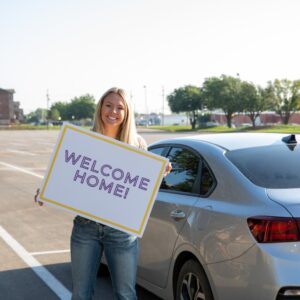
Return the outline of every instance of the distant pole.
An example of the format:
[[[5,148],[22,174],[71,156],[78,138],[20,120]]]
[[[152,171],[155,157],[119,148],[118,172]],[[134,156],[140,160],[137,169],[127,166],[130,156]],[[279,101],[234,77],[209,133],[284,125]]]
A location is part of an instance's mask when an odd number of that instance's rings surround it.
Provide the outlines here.
[[[130,100],[133,105],[133,95],[131,90],[130,92]]]
[[[162,86],[162,126],[164,126],[164,105],[165,99],[164,86]]]
[[[49,94],[47,89],[46,100],[47,98],[47,110],[46,114],[47,124],[47,131],[49,128],[49,116],[48,118],[49,107],[50,99]]]
[[[148,119],[149,121],[148,116],[148,112],[147,97],[147,89],[146,85],[144,85],[144,89],[145,101],[145,107],[146,121],[146,126],[148,126]]]
[[[130,90],[129,99],[130,97],[130,102],[132,106],[132,110],[133,108],[135,119],[137,116],[137,114],[135,104],[133,99],[133,95],[132,90]],[[135,121],[136,123],[136,120]]]
[[[135,112],[135,104],[133,102],[133,95],[131,90],[130,89],[129,99],[130,97],[130,102]]]

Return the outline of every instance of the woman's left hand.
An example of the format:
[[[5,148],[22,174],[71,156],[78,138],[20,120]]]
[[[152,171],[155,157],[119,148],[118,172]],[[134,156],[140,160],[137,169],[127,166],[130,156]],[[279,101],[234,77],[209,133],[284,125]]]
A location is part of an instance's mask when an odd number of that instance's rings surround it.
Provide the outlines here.
[[[167,166],[166,167],[165,171],[164,176],[167,176],[171,171],[172,170],[172,166],[170,162],[169,162]]]
[[[34,195],[34,199],[35,203],[38,203],[40,205],[38,206],[43,206],[43,202],[39,201],[38,198],[38,197],[40,193],[40,189],[39,188],[36,190],[36,194]]]

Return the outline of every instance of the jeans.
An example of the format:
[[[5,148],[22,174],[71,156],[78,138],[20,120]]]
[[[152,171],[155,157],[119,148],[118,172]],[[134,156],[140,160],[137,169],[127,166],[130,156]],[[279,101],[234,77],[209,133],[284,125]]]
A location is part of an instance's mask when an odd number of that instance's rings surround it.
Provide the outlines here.
[[[114,294],[118,300],[137,300],[135,287],[136,279],[138,248],[138,240],[136,237],[93,221],[77,216],[74,220],[74,224],[71,237],[71,258],[73,287],[72,300],[91,300],[92,298],[97,277],[97,274],[103,252],[104,252],[107,262],[111,277]]]

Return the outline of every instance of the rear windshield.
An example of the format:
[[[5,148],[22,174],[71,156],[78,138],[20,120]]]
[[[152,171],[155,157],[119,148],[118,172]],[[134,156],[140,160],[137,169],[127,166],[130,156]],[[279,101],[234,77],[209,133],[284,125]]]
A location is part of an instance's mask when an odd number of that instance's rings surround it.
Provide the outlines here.
[[[226,153],[227,158],[250,180],[255,184],[263,187],[275,189],[296,188],[300,187],[300,146],[289,146],[280,144],[282,145],[276,145],[245,149],[230,151]]]

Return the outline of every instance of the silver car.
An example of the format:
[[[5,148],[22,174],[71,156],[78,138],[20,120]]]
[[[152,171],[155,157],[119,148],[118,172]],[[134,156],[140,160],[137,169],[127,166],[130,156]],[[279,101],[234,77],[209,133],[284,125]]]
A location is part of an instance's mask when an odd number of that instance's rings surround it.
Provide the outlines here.
[[[269,300],[300,299],[300,147],[295,139],[300,140],[299,136],[283,134],[231,133],[227,134],[204,135],[160,141],[150,146],[149,150],[157,154],[168,157],[174,169],[163,181],[144,235],[140,242],[140,257],[138,271],[138,283],[142,286],[163,299],[192,300]]]

